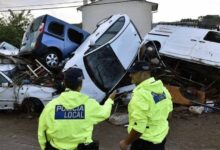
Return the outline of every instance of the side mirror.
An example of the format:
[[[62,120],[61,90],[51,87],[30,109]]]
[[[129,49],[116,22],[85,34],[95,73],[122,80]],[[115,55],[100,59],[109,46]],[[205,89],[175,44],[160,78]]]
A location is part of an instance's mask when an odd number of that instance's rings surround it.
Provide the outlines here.
[[[9,86],[9,84],[7,83],[2,83],[2,87],[6,87],[5,88]]]

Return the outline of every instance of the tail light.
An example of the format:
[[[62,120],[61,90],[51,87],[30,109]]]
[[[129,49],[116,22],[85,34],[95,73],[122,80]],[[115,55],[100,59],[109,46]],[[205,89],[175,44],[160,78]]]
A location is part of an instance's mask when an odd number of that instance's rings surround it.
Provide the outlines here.
[[[44,30],[44,26],[45,27],[44,23],[40,23],[42,24],[40,25],[38,30],[41,34]]]
[[[41,33],[45,32],[44,31],[45,24],[43,23],[42,22],[38,29],[39,33],[37,37],[36,42],[34,47],[35,49],[39,48],[39,44],[40,40],[39,42],[40,35],[43,35]]]

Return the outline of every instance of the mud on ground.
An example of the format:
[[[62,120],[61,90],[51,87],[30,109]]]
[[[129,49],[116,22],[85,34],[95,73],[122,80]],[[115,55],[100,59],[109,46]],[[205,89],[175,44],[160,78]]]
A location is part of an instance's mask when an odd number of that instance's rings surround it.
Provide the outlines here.
[[[178,107],[173,113],[172,117],[170,121],[170,132],[167,139],[166,149],[169,150],[220,150],[220,112],[209,113],[200,115],[191,114],[187,109],[183,107]],[[37,131],[38,117],[36,116],[33,118],[29,118],[24,114],[17,112],[0,112],[0,140],[1,150],[39,150],[40,148],[38,144],[37,137]],[[94,139],[99,140],[100,144],[100,150],[119,150],[118,145],[119,141],[126,136],[126,129],[122,126],[116,126],[111,124],[107,121],[95,126],[94,135]]]

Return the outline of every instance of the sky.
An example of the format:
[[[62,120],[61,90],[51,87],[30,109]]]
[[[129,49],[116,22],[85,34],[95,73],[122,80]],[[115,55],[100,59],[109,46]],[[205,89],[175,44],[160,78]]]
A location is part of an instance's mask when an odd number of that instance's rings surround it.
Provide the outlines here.
[[[148,0],[159,4],[158,11],[154,13],[153,14],[153,22],[168,21],[176,21],[187,18],[197,19],[199,16],[212,15],[220,15],[220,0]],[[81,18],[81,12],[76,10],[76,7],[69,7],[70,6],[78,6],[82,5],[82,0],[27,0],[0,0],[0,11],[10,9],[34,8],[35,9],[45,7],[43,8],[54,7],[68,7],[70,8],[63,8],[36,10],[32,10],[32,15],[33,13],[35,18],[36,17],[45,14],[49,14],[66,21],[70,23],[78,23],[82,21]],[[41,5],[39,6],[32,6],[34,5]],[[51,5],[53,4],[58,4],[56,5]],[[25,6],[26,7],[21,7],[21,6]],[[74,3],[69,3],[72,2]],[[65,3],[67,4],[62,4]]]
[[[159,4],[158,10],[153,16],[153,22],[166,21],[178,21],[184,18],[184,19],[189,18],[196,19],[200,16],[211,15],[220,15],[220,0],[153,0],[150,2],[154,2]]]

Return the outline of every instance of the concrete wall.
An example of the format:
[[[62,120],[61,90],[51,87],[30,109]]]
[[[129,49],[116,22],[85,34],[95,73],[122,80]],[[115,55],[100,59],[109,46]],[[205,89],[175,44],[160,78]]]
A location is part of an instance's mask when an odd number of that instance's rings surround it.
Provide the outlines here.
[[[142,37],[148,32],[151,30],[152,20],[152,8],[150,3],[147,3],[143,1],[130,1],[132,2],[113,3],[109,4],[91,5],[86,6],[82,7],[82,13],[83,29],[84,29],[89,32],[93,32],[96,27],[96,24],[103,19],[108,17],[113,14],[121,13],[126,14],[130,17],[136,26]]]

